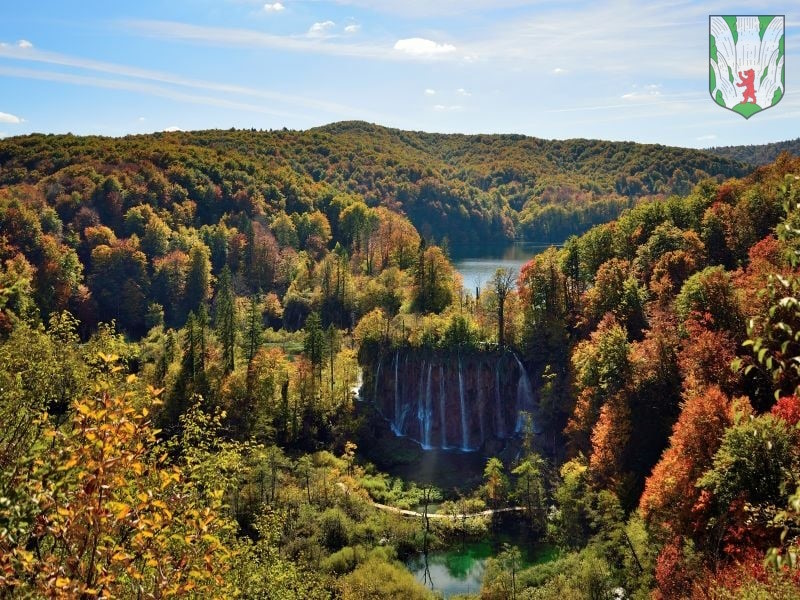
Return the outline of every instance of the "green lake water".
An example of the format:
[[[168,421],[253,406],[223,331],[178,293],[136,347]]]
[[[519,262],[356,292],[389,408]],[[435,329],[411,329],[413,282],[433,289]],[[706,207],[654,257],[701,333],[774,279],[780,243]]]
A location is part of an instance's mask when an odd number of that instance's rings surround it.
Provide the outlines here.
[[[445,551],[429,552],[427,559],[427,569],[424,555],[420,554],[407,562],[408,569],[414,574],[415,578],[429,588],[442,593],[445,599],[460,594],[476,594],[480,591],[485,572],[487,560],[501,552],[503,542],[514,543],[509,535],[499,535],[493,541],[485,540],[466,543]],[[545,543],[526,546],[520,546],[523,558],[522,568],[551,561],[557,557],[558,549]]]

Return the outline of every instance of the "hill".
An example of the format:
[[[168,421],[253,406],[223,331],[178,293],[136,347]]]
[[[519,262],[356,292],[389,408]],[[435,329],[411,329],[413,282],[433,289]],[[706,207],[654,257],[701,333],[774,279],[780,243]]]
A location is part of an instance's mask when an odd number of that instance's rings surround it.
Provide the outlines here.
[[[782,152],[787,152],[796,156],[800,156],[800,137],[796,139],[760,145],[729,146],[709,148],[707,151],[718,156],[753,165],[765,165],[774,162]]]
[[[340,195],[361,196],[369,206],[382,205],[407,215],[423,236],[460,243],[519,238],[541,241],[560,240],[611,219],[641,198],[688,193],[694,183],[708,177],[720,179],[747,174],[750,168],[734,160],[702,151],[653,145],[578,139],[559,141],[512,135],[455,135],[402,131],[359,122],[343,122],[305,131],[220,131],[178,132],[111,138],[64,135],[34,135],[0,140],[0,187],[22,183],[47,186],[51,201],[64,194],[84,203],[109,176],[119,184],[124,211],[142,201],[168,209],[187,200],[197,205],[196,225],[215,223],[224,213],[273,216],[282,210],[290,214],[318,208],[328,215],[332,199]]]

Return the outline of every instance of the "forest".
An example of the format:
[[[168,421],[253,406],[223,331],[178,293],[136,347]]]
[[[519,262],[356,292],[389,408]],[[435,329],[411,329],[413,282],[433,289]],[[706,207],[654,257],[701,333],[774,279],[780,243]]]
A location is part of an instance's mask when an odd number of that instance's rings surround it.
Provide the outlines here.
[[[518,136],[451,136],[397,131],[359,123],[342,123],[304,132],[213,131],[113,138],[32,135],[0,141],[0,598],[102,598],[436,599],[443,593],[411,573],[410,561],[479,541],[498,540],[509,525],[519,534],[490,553],[479,589],[454,597],[497,600],[798,598],[800,584],[800,159],[786,152],[760,168],[699,151],[586,140],[551,142]],[[449,255],[449,243],[528,237],[564,243],[538,253],[517,273],[499,269],[480,291],[465,289]],[[416,477],[427,455],[479,462],[477,475],[441,464],[449,479]]]
[[[343,197],[356,196],[372,208],[380,206],[405,214],[424,238],[467,244],[489,239],[500,241],[516,238],[542,242],[559,242],[617,217],[622,210],[643,199],[688,193],[701,179],[742,176],[751,169],[741,162],[702,151],[654,145],[588,140],[546,140],[518,135],[446,135],[396,130],[360,122],[341,122],[305,131],[226,131],[176,132],[118,138],[32,135],[0,142],[0,185],[36,184],[46,179],[52,184],[47,195],[51,205],[69,204],[71,196],[91,194],[99,184],[118,185],[133,197],[127,202],[150,203],[157,197],[161,206],[195,227],[216,224],[223,215],[245,213],[251,217],[283,211],[288,214],[321,211],[334,226]],[[124,215],[104,215],[119,222]]]

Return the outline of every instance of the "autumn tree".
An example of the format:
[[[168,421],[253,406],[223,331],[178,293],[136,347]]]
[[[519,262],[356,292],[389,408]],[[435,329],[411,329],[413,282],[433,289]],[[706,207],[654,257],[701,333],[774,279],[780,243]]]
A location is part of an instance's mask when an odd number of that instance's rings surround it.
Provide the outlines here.
[[[498,344],[501,348],[505,346],[505,311],[506,299],[513,289],[514,282],[516,275],[513,270],[502,268],[498,268],[495,272],[490,283],[496,299],[496,303],[498,334],[497,336]]]
[[[224,597],[229,591],[224,577],[230,566],[230,555],[222,540],[230,526],[221,516],[221,495],[210,490],[206,497],[214,500],[204,507],[184,478],[179,468],[166,462],[167,455],[158,450],[157,439],[142,398],[133,391],[116,391],[134,384],[132,375],[123,386],[108,380],[99,382],[94,394],[75,402],[71,427],[60,429],[45,425],[45,438],[50,440],[47,460],[38,459],[16,469],[11,501],[0,510],[6,526],[0,534],[0,584],[18,596],[39,595],[54,598],[96,597],[176,596],[190,594]],[[108,356],[104,358],[113,372],[115,357]]]
[[[484,475],[486,490],[486,495],[491,505],[496,509],[505,498],[508,485],[507,477],[504,471],[504,467],[500,459],[493,457],[488,460],[484,470]]]

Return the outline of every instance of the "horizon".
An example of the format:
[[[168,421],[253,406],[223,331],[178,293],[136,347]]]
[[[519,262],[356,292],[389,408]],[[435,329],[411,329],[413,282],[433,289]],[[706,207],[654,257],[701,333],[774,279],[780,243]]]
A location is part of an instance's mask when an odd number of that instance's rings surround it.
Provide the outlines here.
[[[176,129],[117,134],[80,134],[69,131],[63,132],[53,132],[33,131],[12,136],[0,137],[0,142],[28,136],[57,136],[96,137],[112,139],[124,139],[130,137],[143,137],[161,134],[197,134],[207,132],[297,133],[305,133],[337,125],[352,123],[359,123],[392,131],[430,135],[476,137],[486,136],[509,137],[522,137],[528,139],[535,139],[547,142],[566,142],[573,141],[606,142],[623,144],[628,143],[645,146],[660,146],[702,151],[720,148],[751,146],[764,146],[784,143],[800,140],[800,135],[763,143],[749,144],[695,146],[679,146],[657,142],[640,142],[628,139],[621,139],[617,140],[583,137],[555,138],[546,138],[534,135],[514,132],[476,132],[472,133],[456,132],[443,132],[398,128],[367,121],[357,120],[342,120],[304,128],[290,128],[286,127],[272,128],[238,127],[194,129],[187,130]]]
[[[718,107],[708,95],[708,16],[712,14],[784,14],[784,10],[769,2],[671,2],[646,6],[628,1],[476,0],[444,2],[347,0],[212,0],[172,2],[166,7],[153,0],[118,7],[93,0],[76,5],[50,0],[31,6],[19,4],[7,9],[0,27],[0,138],[39,132],[118,137],[172,130],[281,129],[304,130],[353,119],[407,131],[472,135],[516,134],[551,140],[590,139],[700,148],[772,143],[797,137],[786,129],[800,117],[800,93],[792,85],[797,63],[800,21],[788,14],[786,21],[787,90],[783,99],[773,108],[748,120]]]

